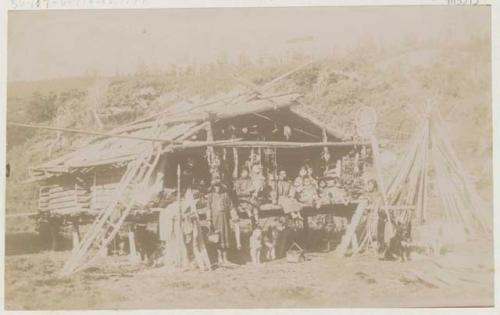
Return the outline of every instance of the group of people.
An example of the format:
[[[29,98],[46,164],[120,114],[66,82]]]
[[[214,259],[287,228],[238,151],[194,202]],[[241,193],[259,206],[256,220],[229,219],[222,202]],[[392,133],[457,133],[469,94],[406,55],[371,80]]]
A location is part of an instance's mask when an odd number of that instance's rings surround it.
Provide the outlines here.
[[[265,177],[262,173],[262,167],[259,165],[253,165],[251,173],[247,169],[243,169],[240,176],[235,182],[235,194],[237,198],[240,211],[245,212],[254,221],[258,221],[258,212],[260,205],[264,202],[269,202],[282,207],[285,213],[290,213],[293,218],[301,218],[300,214],[300,210],[305,207],[319,208],[323,205],[338,203],[349,203],[349,198],[342,186],[341,182],[334,169],[325,172],[323,177],[318,179],[314,174],[313,168],[308,164],[304,164],[300,168],[298,175],[293,181],[289,180],[286,170],[280,170],[277,175],[270,173]]]
[[[303,220],[300,212],[304,207],[319,208],[324,205],[338,203],[348,203],[349,199],[345,191],[341,186],[341,182],[334,170],[325,172],[323,177],[319,179],[314,176],[314,169],[307,163],[301,166],[297,176],[293,181],[289,180],[285,170],[280,170],[276,177],[272,172],[265,176],[261,164],[253,164],[250,169],[244,168],[241,172],[239,178],[234,181],[233,189],[231,189],[218,178],[212,180],[210,192],[206,197],[208,210],[207,219],[211,233],[218,233],[218,259],[223,264],[228,263],[227,252],[230,247],[233,230],[237,250],[241,249],[240,230],[239,224],[241,215],[245,213],[252,223],[252,229],[249,241],[250,255],[253,263],[260,263],[262,256],[273,260],[276,256],[277,236],[280,232],[278,227],[264,231],[259,224],[259,212],[262,204],[269,203],[281,206],[285,214],[290,216],[294,221]],[[282,230],[286,228],[284,224],[280,224]]]
[[[346,190],[343,176],[348,173],[337,164],[326,168],[326,171],[318,171],[313,168],[308,159],[297,169],[295,178],[290,179],[286,170],[265,169],[259,159],[254,159],[245,164],[236,178],[223,172],[210,174],[212,179],[208,188],[202,181],[196,182],[191,165],[184,166],[180,181],[183,207],[186,211],[182,219],[182,227],[185,240],[193,240],[200,236],[194,236],[193,231],[200,231],[199,216],[187,215],[188,208],[197,209],[194,198],[206,207],[206,221],[202,224],[206,229],[204,234],[208,247],[216,248],[216,260],[219,265],[229,264],[228,253],[230,249],[234,249],[244,256],[248,255],[253,263],[259,263],[263,260],[272,260],[282,256],[291,244],[291,240],[298,240],[295,232],[302,224],[301,209],[317,209],[330,204],[348,204],[353,196]],[[260,211],[264,204],[283,209],[284,217],[269,228],[260,225]],[[176,190],[164,188],[150,206],[167,210],[172,204],[175,209]],[[161,211],[169,217],[166,221],[160,218],[160,224],[166,227],[164,232],[159,228],[159,240],[167,243],[172,229],[171,224],[161,224],[175,219],[175,211]],[[248,243],[241,244],[240,217],[248,217],[251,222]],[[330,225],[324,225],[325,235],[337,234],[338,224],[335,228]],[[329,248],[332,240],[324,237]],[[241,253],[243,248],[247,249],[249,253]],[[188,190],[190,197],[186,198]],[[316,176],[316,172],[322,176]]]

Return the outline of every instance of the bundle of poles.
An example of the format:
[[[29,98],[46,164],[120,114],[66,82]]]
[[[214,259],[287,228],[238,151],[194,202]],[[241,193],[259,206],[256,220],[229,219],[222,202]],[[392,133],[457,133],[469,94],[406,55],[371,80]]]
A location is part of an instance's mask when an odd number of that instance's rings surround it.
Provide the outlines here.
[[[385,201],[378,205],[376,209],[367,207],[368,213],[365,224],[360,233],[361,243],[357,246],[353,246],[353,251],[358,251],[362,248],[371,246],[377,232],[376,221],[377,214],[381,206],[390,211],[389,218],[390,223],[406,223],[414,219],[416,223],[420,225],[429,222],[429,189],[431,181],[442,204],[442,210],[444,210],[443,222],[452,223],[466,237],[472,238],[478,235],[490,235],[492,227],[485,216],[486,208],[469,176],[466,170],[458,158],[445,129],[445,124],[438,111],[420,116],[421,120],[417,130],[410,142],[405,154],[383,192]]]

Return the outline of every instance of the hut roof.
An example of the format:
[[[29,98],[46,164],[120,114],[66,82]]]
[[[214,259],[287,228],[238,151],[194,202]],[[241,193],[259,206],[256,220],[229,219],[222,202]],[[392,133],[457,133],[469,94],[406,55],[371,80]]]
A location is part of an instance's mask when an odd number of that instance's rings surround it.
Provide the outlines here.
[[[291,93],[264,96],[257,92],[253,93],[235,95],[214,101],[201,104],[192,104],[180,106],[171,106],[164,111],[137,121],[118,127],[108,133],[117,136],[98,136],[94,138],[86,145],[74,151],[30,169],[33,180],[45,179],[61,173],[66,173],[89,168],[101,165],[127,163],[132,160],[151,145],[151,141],[157,141],[166,144],[181,144],[186,142],[187,135],[192,135],[210,120],[218,120],[232,118],[249,114],[276,110],[285,110],[288,114],[296,116],[319,128],[324,128],[329,136],[339,140],[348,139],[345,135],[335,129],[323,125],[312,116],[297,109],[299,94]]]

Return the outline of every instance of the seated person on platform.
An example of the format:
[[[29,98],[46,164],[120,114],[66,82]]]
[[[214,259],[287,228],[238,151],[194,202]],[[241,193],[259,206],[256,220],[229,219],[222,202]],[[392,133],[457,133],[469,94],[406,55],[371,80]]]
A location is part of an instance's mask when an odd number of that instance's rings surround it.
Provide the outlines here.
[[[331,203],[329,191],[327,185],[326,181],[324,178],[319,181],[318,186],[319,184],[318,195],[318,200],[316,204],[316,208],[320,208],[321,206],[326,205]]]
[[[299,195],[299,202],[307,206],[315,206],[316,202],[318,199],[317,191],[315,185],[311,182],[310,178],[306,177],[303,183],[302,190]]]
[[[253,205],[251,200],[252,190],[252,181],[246,168],[241,171],[240,177],[235,182],[234,188],[239,201],[238,208],[239,212],[246,212],[249,218],[252,217],[253,211]]]
[[[291,185],[290,181],[288,180],[286,171],[284,170],[280,170],[277,185],[277,190],[278,200],[282,197],[288,197],[290,193]]]
[[[249,171],[245,168],[242,169],[242,170],[239,178],[235,180],[234,188],[238,197],[249,197],[252,185],[252,182],[250,177],[249,176]]]
[[[269,173],[267,177],[267,181],[265,189],[265,192],[266,198],[274,204],[278,204],[277,184],[274,174],[270,173]]]
[[[314,176],[314,172],[312,166],[308,165],[305,166],[307,174],[306,176],[309,180],[311,184],[312,185],[313,185],[315,189],[318,189],[318,182],[315,178]]]
[[[253,211],[254,225],[258,222],[259,217],[258,216],[264,192],[266,181],[265,177],[262,173],[262,167],[259,163],[252,166],[252,172],[250,176],[252,182],[251,195],[251,200],[254,205]]]
[[[284,213],[290,213],[293,219],[302,219],[300,212],[303,206],[300,202],[300,196],[303,190],[303,180],[300,176],[295,179],[293,186],[292,185],[290,189],[288,198],[284,198],[284,197],[280,199],[280,204],[283,208]]]
[[[302,185],[304,180],[307,176],[307,168],[304,166],[302,166],[299,171],[299,173],[297,177],[295,178],[294,183],[294,184],[298,182]]]

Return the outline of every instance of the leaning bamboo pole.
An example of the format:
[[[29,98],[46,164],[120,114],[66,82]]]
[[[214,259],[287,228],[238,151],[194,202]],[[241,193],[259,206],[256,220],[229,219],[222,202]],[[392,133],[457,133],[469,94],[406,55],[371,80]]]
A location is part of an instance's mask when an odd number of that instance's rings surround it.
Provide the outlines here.
[[[427,124],[427,131],[426,135],[427,139],[427,144],[425,148],[426,152],[425,154],[424,177],[422,184],[423,188],[423,193],[422,208],[421,213],[422,223],[426,221],[427,217],[428,192],[428,185],[429,161],[430,149],[432,145],[431,130],[431,122],[429,117],[426,126]]]
[[[473,203],[470,203],[467,197],[469,195],[467,191],[463,190],[460,190],[459,183],[461,180],[460,175],[451,163],[447,163],[448,169],[447,167],[448,172],[446,177],[448,180],[448,190],[450,191],[450,195],[453,197],[452,202],[457,212],[457,215],[463,223],[467,228],[471,234],[475,234],[475,230],[473,220],[478,220],[478,222],[481,223],[478,219]],[[440,150],[442,157],[443,161],[448,161],[448,157],[444,147]],[[485,228],[483,225],[481,228]],[[455,181],[458,179],[459,182]]]
[[[413,164],[420,145],[420,135],[418,132],[413,138],[409,147],[409,149],[405,155],[399,167],[398,167],[387,188],[387,195],[390,200],[397,197],[398,194],[401,190],[401,188],[411,169]]]
[[[434,124],[438,132],[443,143],[443,148],[447,154],[450,158],[451,165],[456,169],[457,174],[463,182],[465,193],[471,200],[472,206],[475,210],[474,215],[479,222],[483,229],[487,232],[491,232],[491,225],[488,224],[484,215],[483,201],[479,197],[477,192],[469,177],[467,177],[467,173],[461,162],[456,155],[452,145],[443,128],[439,123],[443,121],[438,114],[438,121]]]
[[[383,204],[382,206],[386,214],[389,230],[389,234],[392,235],[393,229],[393,224],[391,216],[389,211],[387,207],[389,204],[387,199],[386,190],[383,179],[380,158],[379,146],[378,141],[375,135],[372,135],[370,140],[372,147],[373,158],[377,176],[378,185],[380,189],[379,190],[382,196]]]
[[[445,185],[443,181],[443,176],[441,170],[443,166],[440,161],[434,146],[432,156],[435,169],[436,184],[441,196],[441,200],[443,203],[445,214],[449,221],[457,223],[455,217],[452,212],[448,197],[448,194],[445,188]]]
[[[465,171],[460,161],[455,154],[448,139],[440,137],[441,142],[442,154],[448,158],[449,162],[449,167],[453,169],[453,172],[461,183],[463,189],[459,194],[465,196],[470,202],[469,206],[472,217],[477,221],[482,229],[487,232],[491,231],[491,226],[487,223],[483,213],[484,209],[480,206],[482,202],[478,196],[478,194],[470,180],[467,176]],[[442,135],[444,130],[440,129]]]

